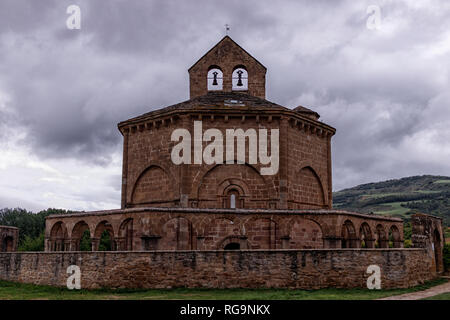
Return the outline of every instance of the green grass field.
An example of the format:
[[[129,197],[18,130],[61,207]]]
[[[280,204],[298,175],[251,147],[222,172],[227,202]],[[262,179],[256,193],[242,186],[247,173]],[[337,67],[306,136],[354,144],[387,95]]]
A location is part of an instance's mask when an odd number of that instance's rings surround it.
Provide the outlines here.
[[[384,207],[387,209],[385,210],[379,210],[373,211],[377,214],[389,215],[396,216],[402,216],[407,212],[411,210],[403,207],[400,205],[406,202],[391,202],[391,203],[380,205],[380,207]]]
[[[179,300],[253,300],[368,300],[423,290],[447,281],[443,279],[439,279],[414,288],[404,289],[382,290],[354,289],[342,289],[300,290],[278,289],[186,289],[182,288],[158,290],[160,289],[146,290],[76,290],[72,291],[64,288],[0,281],[0,300],[118,300],[122,299],[127,300],[170,300],[174,299]],[[450,297],[443,295],[443,299]]]
[[[446,293],[444,293],[436,296],[425,299],[423,300],[450,300],[450,292]]]

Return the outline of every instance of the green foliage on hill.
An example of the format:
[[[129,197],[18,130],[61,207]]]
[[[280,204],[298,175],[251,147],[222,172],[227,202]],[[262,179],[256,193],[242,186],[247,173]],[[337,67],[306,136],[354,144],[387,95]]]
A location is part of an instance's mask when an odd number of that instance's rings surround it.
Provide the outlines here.
[[[450,225],[450,177],[440,176],[422,175],[424,176],[415,176],[374,183],[365,184],[333,193],[333,206],[338,209],[351,210],[366,213],[384,214],[396,217],[400,217],[408,219],[411,214],[418,212],[435,215],[443,218],[446,226]]]
[[[19,251],[44,251],[44,243],[45,219],[48,215],[55,214],[62,214],[69,213],[69,211],[58,209],[54,209],[50,208],[36,213],[19,208],[5,208],[0,210],[0,225],[19,227]]]
[[[446,271],[450,271],[450,243],[446,243],[444,247],[443,253],[444,267]]]

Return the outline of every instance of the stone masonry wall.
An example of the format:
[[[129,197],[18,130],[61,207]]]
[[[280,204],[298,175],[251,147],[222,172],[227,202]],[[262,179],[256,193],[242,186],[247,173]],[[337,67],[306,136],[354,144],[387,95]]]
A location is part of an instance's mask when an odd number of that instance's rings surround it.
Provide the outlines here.
[[[365,287],[369,276],[366,272],[368,266],[374,264],[381,267],[381,288],[403,288],[417,285],[436,277],[430,268],[431,261],[425,249],[335,249],[333,250],[268,250],[246,251],[217,251],[109,252],[58,252],[36,253],[0,253],[0,279],[4,280],[55,286],[65,286],[68,276],[66,270],[69,265],[78,265],[81,270],[81,287],[88,289],[105,287],[114,288],[162,288],[185,287],[230,288],[286,288],[313,289],[329,287]]]
[[[331,208],[331,175],[329,137],[322,134],[312,133],[310,128],[306,129],[295,126],[286,117],[268,120],[248,116],[242,121],[242,115],[231,116],[225,121],[223,115],[215,115],[215,121],[208,120],[202,121],[202,132],[212,128],[220,130],[224,138],[222,150],[226,150],[225,132],[228,128],[238,128],[243,130],[265,128],[270,132],[275,129],[280,129],[280,162],[277,174],[264,176],[260,174],[262,168],[268,165],[248,164],[248,155],[249,143],[246,141],[246,165],[218,165],[195,164],[187,165],[174,165],[170,157],[172,148],[179,142],[171,142],[171,134],[176,129],[187,129],[193,136],[194,130],[194,121],[200,121],[188,115],[182,115],[172,123],[149,129],[131,131],[126,138],[126,151],[124,158],[127,179],[123,207],[140,207],[144,206],[171,207],[225,208],[226,195],[229,188],[239,191],[241,203],[237,206],[249,209],[264,208],[293,209]],[[202,141],[203,151],[210,142]]]
[[[329,190],[331,190],[331,184],[329,178],[331,175],[331,168],[329,165],[329,159],[331,156],[328,149],[328,137],[311,133],[310,128],[294,126],[292,124],[287,127],[287,159],[288,203],[288,209],[325,208],[331,208],[331,198]]]

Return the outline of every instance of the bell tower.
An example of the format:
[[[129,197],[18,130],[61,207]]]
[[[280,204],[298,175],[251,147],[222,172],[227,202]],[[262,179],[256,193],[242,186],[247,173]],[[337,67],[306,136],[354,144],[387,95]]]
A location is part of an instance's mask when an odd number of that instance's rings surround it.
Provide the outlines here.
[[[267,69],[257,60],[235,42],[227,35],[221,40],[192,66],[189,70],[190,86],[190,98],[205,95],[209,92],[235,92],[246,93],[250,95],[265,99],[265,77]]]

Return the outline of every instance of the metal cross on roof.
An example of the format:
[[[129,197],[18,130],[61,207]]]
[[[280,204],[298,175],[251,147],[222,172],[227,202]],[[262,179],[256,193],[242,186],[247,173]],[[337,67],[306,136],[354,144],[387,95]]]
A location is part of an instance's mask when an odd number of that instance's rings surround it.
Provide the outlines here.
[[[230,26],[227,24],[225,24],[226,34],[227,36],[229,31],[230,30]]]

